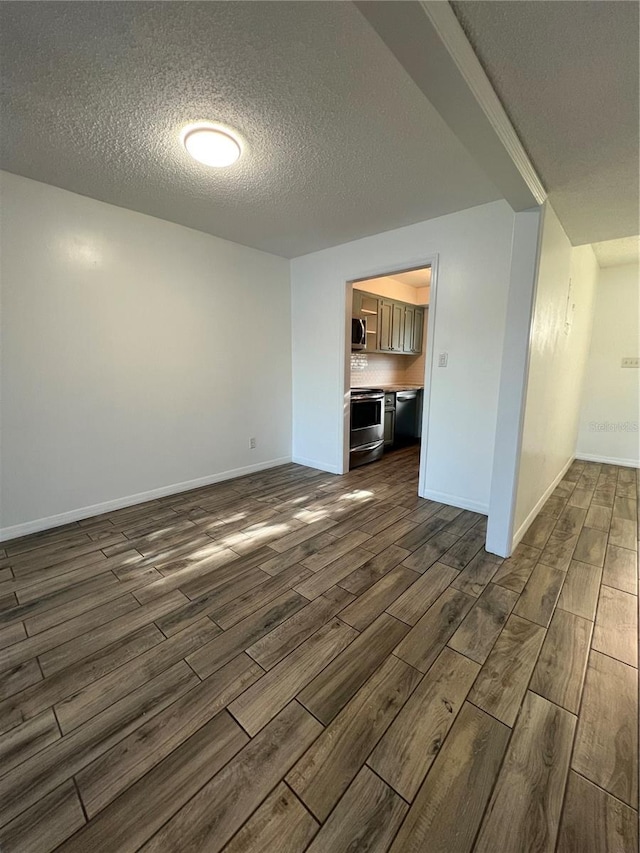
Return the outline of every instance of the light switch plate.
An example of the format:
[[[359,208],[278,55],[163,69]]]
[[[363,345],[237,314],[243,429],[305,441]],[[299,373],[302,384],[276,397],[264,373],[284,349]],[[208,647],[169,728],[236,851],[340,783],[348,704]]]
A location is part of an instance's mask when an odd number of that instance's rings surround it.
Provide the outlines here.
[[[640,368],[640,358],[636,357],[623,357],[621,363],[621,367],[626,368]]]
[[[441,367],[447,367],[448,363],[448,353],[446,352],[442,352],[439,354],[438,361],[438,366]]]

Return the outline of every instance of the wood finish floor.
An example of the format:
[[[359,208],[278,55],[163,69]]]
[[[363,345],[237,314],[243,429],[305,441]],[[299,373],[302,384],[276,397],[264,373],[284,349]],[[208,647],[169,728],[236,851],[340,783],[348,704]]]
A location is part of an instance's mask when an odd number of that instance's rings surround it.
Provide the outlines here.
[[[122,510],[5,544],[0,553],[0,847],[3,852],[172,851],[370,853],[529,853],[624,853],[637,850],[637,471],[576,461],[509,560],[484,552],[485,518],[417,497],[417,451],[413,447],[340,477],[292,465]]]

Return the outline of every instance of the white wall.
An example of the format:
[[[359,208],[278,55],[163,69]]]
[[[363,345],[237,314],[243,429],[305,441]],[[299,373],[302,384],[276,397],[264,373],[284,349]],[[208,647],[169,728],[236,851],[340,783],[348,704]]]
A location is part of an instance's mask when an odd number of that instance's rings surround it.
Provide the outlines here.
[[[428,305],[429,301],[430,287],[425,287],[417,288],[399,281],[391,277],[383,277],[354,283],[354,288],[387,298],[405,302],[413,305],[422,306]]]
[[[640,283],[640,269],[636,263],[602,269],[598,281],[593,330],[583,394],[577,455],[582,458],[624,465],[640,466],[638,421],[640,417],[640,370],[621,367],[622,357],[640,357],[639,303]]]
[[[581,395],[590,338],[598,268],[591,246],[572,248],[552,208],[547,203],[545,210],[534,309],[530,339],[529,366],[515,515],[515,543],[521,538],[568,465],[574,457],[578,427]],[[570,279],[572,283],[569,312],[567,306]]]
[[[508,290],[514,214],[505,202],[497,202],[370,237],[292,260],[292,277],[294,460],[339,473],[343,465],[343,439],[348,413],[349,360],[345,368],[347,319],[345,287],[348,280],[384,274],[390,270],[421,265],[438,255],[437,292],[435,314],[435,352],[449,352],[449,367],[433,369],[430,424],[424,478],[427,496],[438,496],[452,504],[488,511],[502,348]]]
[[[489,512],[486,542],[486,550],[504,557],[510,556],[513,548],[516,497],[526,398],[530,337],[541,245],[543,210],[538,208],[515,213],[509,291],[503,347],[497,422],[495,435]]]
[[[6,173],[2,175],[2,445],[1,527],[5,538],[102,510],[105,503],[127,504],[138,494],[161,489],[170,492],[187,481],[212,480],[291,457],[291,377],[289,264],[287,260]],[[251,436],[257,437],[257,449],[248,450]]]
[[[416,288],[415,304],[422,306],[428,306],[430,301],[430,286],[420,288]]]

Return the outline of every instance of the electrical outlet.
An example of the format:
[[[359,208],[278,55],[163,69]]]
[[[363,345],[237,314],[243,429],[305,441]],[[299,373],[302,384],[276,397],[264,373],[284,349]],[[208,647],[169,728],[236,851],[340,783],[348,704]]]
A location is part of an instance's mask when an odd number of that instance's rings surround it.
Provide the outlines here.
[[[256,448],[256,438],[252,437],[249,441],[250,443],[249,445],[251,450]]]
[[[438,361],[438,366],[444,368],[446,368],[448,364],[448,353],[446,352],[442,352],[439,354]]]
[[[640,358],[634,357],[623,357],[621,363],[621,367],[626,368],[640,368]]]

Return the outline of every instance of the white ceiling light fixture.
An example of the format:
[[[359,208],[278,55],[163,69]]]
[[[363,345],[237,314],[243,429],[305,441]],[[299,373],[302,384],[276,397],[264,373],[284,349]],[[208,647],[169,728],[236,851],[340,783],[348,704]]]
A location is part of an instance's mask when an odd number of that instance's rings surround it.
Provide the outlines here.
[[[221,168],[229,166],[236,162],[242,154],[242,147],[239,140],[234,132],[222,126],[206,122],[188,125],[182,130],[181,138],[186,151],[197,161],[210,167]]]

